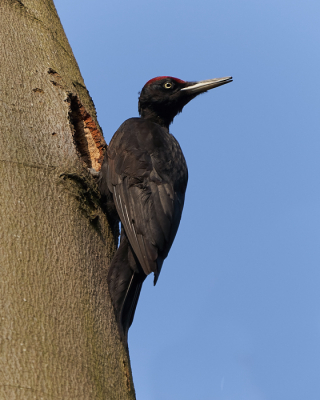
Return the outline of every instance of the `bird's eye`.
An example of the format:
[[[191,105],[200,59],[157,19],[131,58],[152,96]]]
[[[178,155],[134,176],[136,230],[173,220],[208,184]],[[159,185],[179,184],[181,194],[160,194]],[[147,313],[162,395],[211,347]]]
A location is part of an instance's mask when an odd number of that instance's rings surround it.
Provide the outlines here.
[[[163,85],[165,89],[171,89],[173,85],[172,84],[171,82],[165,82],[167,83],[163,83],[165,84]]]

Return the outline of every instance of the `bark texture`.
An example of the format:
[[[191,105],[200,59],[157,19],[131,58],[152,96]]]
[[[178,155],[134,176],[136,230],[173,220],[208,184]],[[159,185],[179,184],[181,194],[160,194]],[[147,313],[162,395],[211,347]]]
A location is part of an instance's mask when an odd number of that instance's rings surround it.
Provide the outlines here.
[[[106,283],[107,267],[117,245],[99,203],[99,196],[94,179],[87,173],[86,166],[99,169],[105,145],[96,117],[94,106],[86,88],[58,17],[52,0],[0,0],[0,51],[0,172],[1,176],[0,209],[0,399],[135,399],[127,350],[119,338]]]

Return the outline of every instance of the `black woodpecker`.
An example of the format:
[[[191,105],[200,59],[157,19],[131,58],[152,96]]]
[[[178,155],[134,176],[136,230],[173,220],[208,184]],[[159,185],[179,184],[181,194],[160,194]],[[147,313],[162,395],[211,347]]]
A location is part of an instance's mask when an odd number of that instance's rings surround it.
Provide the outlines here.
[[[114,135],[108,147],[99,176],[99,187],[105,209],[112,223],[121,223],[121,231],[120,244],[110,266],[107,279],[112,302],[121,337],[126,341],[128,330],[132,323],[142,285],[148,274],[154,272],[154,285],[157,282],[163,263],[169,252],[178,229],[182,213],[188,177],[187,165],[179,144],[173,135],[169,133],[169,126],[177,114],[181,112],[184,106],[199,94],[232,81],[232,77],[227,77],[196,82],[188,82],[168,76],[161,76],[147,81],[140,94],[138,107],[140,118],[130,118],[121,125]]]

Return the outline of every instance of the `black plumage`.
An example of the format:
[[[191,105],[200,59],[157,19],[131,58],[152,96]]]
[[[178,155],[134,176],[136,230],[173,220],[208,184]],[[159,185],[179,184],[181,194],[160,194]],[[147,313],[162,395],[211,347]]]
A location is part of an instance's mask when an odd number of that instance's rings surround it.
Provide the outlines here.
[[[169,126],[176,114],[182,111],[183,107],[198,94],[231,81],[231,77],[198,82],[187,82],[171,77],[159,77],[151,80],[142,89],[139,100],[139,113],[142,118],[130,118],[123,123],[114,135],[108,147],[100,173],[99,186],[105,206],[111,220],[121,222],[121,232],[120,245],[111,263],[108,274],[108,286],[121,336],[125,339],[133,319],[142,284],[148,274],[154,272],[154,285],[157,282],[163,263],[171,247],[178,229],[183,208],[188,176],[187,165],[179,143],[169,132]]]

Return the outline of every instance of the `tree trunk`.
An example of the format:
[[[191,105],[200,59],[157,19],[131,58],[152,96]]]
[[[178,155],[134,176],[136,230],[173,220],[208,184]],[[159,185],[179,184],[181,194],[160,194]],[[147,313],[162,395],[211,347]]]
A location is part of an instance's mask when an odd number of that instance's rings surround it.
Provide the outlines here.
[[[100,168],[105,145],[92,103],[61,25],[52,0],[1,0],[0,49],[0,120],[1,168],[0,218],[0,399],[135,399],[127,348],[120,341],[106,282],[107,267],[116,247],[116,240],[99,205],[99,194],[94,180],[87,171],[87,167]]]

